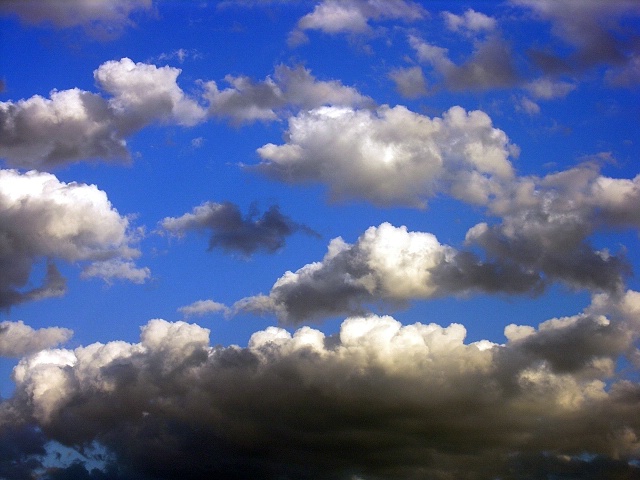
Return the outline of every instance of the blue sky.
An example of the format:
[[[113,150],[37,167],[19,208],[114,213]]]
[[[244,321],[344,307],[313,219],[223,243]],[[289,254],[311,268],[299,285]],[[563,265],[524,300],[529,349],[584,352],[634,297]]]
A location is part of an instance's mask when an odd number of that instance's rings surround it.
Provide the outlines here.
[[[513,0],[501,2],[330,0],[250,0],[221,2],[0,0],[0,375],[0,478],[359,478],[591,478],[603,470],[610,479],[639,474],[637,352],[640,306],[637,277],[640,198],[639,156],[640,8],[634,1]]]

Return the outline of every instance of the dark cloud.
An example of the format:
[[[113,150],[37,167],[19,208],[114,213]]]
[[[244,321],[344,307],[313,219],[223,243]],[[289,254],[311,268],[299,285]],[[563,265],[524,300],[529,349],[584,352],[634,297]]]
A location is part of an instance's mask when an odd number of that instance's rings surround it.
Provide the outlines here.
[[[260,217],[256,203],[251,206],[248,213],[243,216],[238,206],[229,202],[219,203],[207,202],[194,208],[192,213],[188,213],[176,218],[168,217],[159,222],[162,228],[173,235],[181,236],[190,231],[210,231],[209,249],[220,247],[225,250],[239,252],[245,255],[250,255],[260,250],[272,253],[282,248],[285,244],[286,237],[298,232],[319,236],[314,231],[307,227],[294,221],[281,213],[277,205],[270,206]]]
[[[460,325],[415,324],[404,326],[390,317],[353,317],[344,321],[338,334],[332,337],[305,326],[292,334],[275,326],[254,334],[246,348],[209,346],[209,331],[195,325],[152,320],[142,330],[140,344],[114,342],[86,346],[72,351],[52,350],[21,361],[15,372],[16,392],[5,404],[35,421],[46,437],[67,445],[102,444],[122,472],[149,479],[257,478],[362,479],[427,478],[439,479],[542,478],[542,474],[598,471],[600,467],[636,474],[634,467],[621,459],[636,459],[640,386],[625,379],[606,384],[616,359],[637,340],[640,293],[628,292],[621,297],[598,296],[582,315],[546,321],[537,328],[510,326],[506,331],[509,341],[503,346],[488,342],[464,343],[465,329]],[[560,347],[566,357],[556,355]]]
[[[31,24],[51,24],[58,28],[65,28],[81,26],[91,35],[101,39],[111,39],[119,35],[125,27],[132,26],[131,15],[137,11],[150,11],[152,7],[152,0],[67,0],[63,1],[53,0],[0,0],[0,13],[7,14],[16,14],[23,22]]]

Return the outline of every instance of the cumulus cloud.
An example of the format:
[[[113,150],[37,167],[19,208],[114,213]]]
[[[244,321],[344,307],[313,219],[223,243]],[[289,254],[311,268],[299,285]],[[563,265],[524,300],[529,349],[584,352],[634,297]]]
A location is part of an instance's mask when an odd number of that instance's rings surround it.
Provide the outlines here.
[[[16,392],[3,406],[20,418],[31,419],[46,437],[68,445],[85,445],[97,440],[123,469],[140,478],[270,478],[281,477],[338,478],[508,478],[515,470],[525,478],[546,462],[551,472],[562,462],[574,464],[573,471],[589,472],[599,465],[615,465],[617,471],[636,475],[639,469],[628,461],[638,456],[638,387],[633,381],[611,379],[613,364],[637,340],[640,294],[630,291],[617,298],[597,296],[583,314],[545,322],[537,328],[510,326],[506,345],[487,342],[465,343],[466,328],[455,323],[445,327],[428,322],[403,326],[390,316],[354,316],[343,321],[339,333],[329,336],[305,326],[292,333],[274,326],[253,334],[247,346],[210,347],[209,330],[189,323],[152,320],[143,327],[139,344],[116,341],[68,350],[50,350],[22,360],[15,370]],[[567,356],[556,356],[558,346]]]
[[[192,212],[176,218],[172,217],[167,217],[160,222],[161,228],[170,233],[177,236],[182,236],[191,231],[211,231],[209,242],[209,249],[220,247],[225,250],[238,252],[248,256],[260,250],[272,253],[282,248],[287,237],[299,231],[317,236],[310,228],[296,222],[281,213],[277,205],[272,206],[259,217],[259,213],[255,204],[250,209],[247,215],[243,216],[238,206],[229,202],[222,203],[207,202],[194,208]]]
[[[0,356],[7,357],[15,357],[19,358],[42,350],[56,346],[67,341],[72,336],[73,331],[69,329],[57,327],[42,328],[35,330],[21,321],[14,322],[10,321],[4,321],[0,323]]]
[[[47,169],[63,164],[87,159],[124,160],[130,158],[126,145],[126,137],[153,122],[163,122],[188,126],[202,121],[206,115],[205,109],[184,93],[175,82],[181,70],[168,66],[162,67],[141,63],[135,63],[126,57],[118,61],[106,61],[94,73],[97,85],[112,96],[106,99],[101,95],[76,89],[53,91],[48,99],[37,95],[30,98],[17,101],[0,102],[0,155],[12,166],[27,168]]]
[[[130,261],[141,254],[135,247],[137,236],[127,218],[122,216],[113,208],[105,193],[93,185],[60,182],[54,175],[32,171],[23,174],[13,170],[0,170],[0,306],[5,308],[17,303],[63,294],[66,288],[64,281],[52,261],[59,260],[70,262],[85,262],[89,271],[100,268],[105,262]],[[40,287],[22,291],[30,282],[31,271],[34,264],[48,258],[48,266],[44,284]],[[113,276],[108,272],[94,273],[107,280]]]
[[[326,107],[304,112],[290,118],[285,144],[277,145],[269,143],[257,150],[263,162],[253,168],[266,175],[288,183],[322,182],[327,185],[333,200],[364,199],[378,205],[395,205],[424,206],[427,200],[441,192],[477,204],[486,203],[495,178],[510,179],[514,175],[509,156],[517,151],[503,131],[493,127],[491,119],[482,111],[467,112],[460,107],[453,107],[443,114],[442,118],[431,118],[412,112],[401,106],[392,107],[383,106],[374,111],[346,108]]]
[[[339,81],[325,81],[317,80],[308,69],[300,66],[292,68],[280,64],[275,70],[274,75],[260,82],[256,82],[245,76],[236,77],[229,75],[224,79],[230,86],[221,91],[216,82],[212,81],[204,83],[205,95],[209,102],[209,114],[215,117],[226,117],[237,123],[257,121],[270,121],[278,119],[291,108],[298,109],[312,109],[323,105],[346,106],[364,106],[374,104],[371,99],[360,94],[356,89],[342,85]]]
[[[550,22],[553,34],[575,48],[569,55],[551,54],[533,50],[530,54],[539,66],[549,73],[557,73],[563,71],[580,70],[602,64],[623,66],[634,60],[631,54],[635,49],[634,45],[637,40],[637,35],[627,32],[618,25],[620,19],[627,16],[634,17],[640,16],[640,7],[637,2],[626,0],[613,0],[605,2],[595,0],[556,2],[552,0],[511,0],[511,3],[528,8],[537,18]]]
[[[576,88],[575,84],[563,81],[558,81],[543,77],[525,84],[524,87],[534,98],[539,99],[548,100],[552,99],[563,98]]]
[[[522,266],[543,272],[551,279],[561,280],[577,288],[617,291],[623,288],[625,278],[630,272],[630,267],[624,257],[624,252],[613,253],[607,250],[596,250],[589,243],[590,236],[597,230],[615,228],[639,228],[640,218],[637,213],[640,206],[640,178],[628,179],[614,179],[600,175],[598,167],[594,164],[585,164],[569,170],[541,177],[523,177],[505,187],[490,204],[489,211],[503,219],[499,224],[479,223],[467,232],[467,243],[479,245],[492,256],[513,261]]]
[[[418,60],[432,66],[435,71],[443,80],[447,88],[455,91],[466,90],[481,90],[514,86],[520,81],[520,76],[516,69],[509,45],[497,35],[491,35],[486,40],[474,41],[474,52],[468,60],[460,64],[456,64],[450,59],[448,49],[425,42],[413,34],[409,38],[410,45],[416,52]]]
[[[229,313],[229,309],[224,304],[208,299],[206,300],[199,300],[189,305],[178,308],[178,312],[182,313],[185,317],[198,316],[203,316],[209,314],[221,313],[225,314]]]
[[[232,307],[236,311],[248,311],[261,314],[273,312],[283,324],[297,324],[309,319],[316,319],[328,316],[362,312],[365,306],[381,302],[401,304],[414,299],[426,299],[455,294],[477,291],[518,293],[531,292],[542,286],[536,273],[528,273],[510,265],[485,264],[471,253],[457,251],[452,247],[440,244],[435,236],[429,233],[407,231],[406,227],[395,227],[385,222],[377,227],[371,227],[353,244],[348,244],[338,237],[329,244],[328,251],[322,261],[306,265],[295,272],[286,272],[273,286],[268,296],[261,295],[240,300]]]
[[[371,29],[369,21],[381,21],[389,19],[400,19],[406,21],[413,21],[423,18],[427,12],[417,3],[404,0],[390,0],[383,2],[372,0],[324,0],[315,6],[314,10],[300,19],[297,25],[297,29],[292,36],[293,44],[305,41],[304,30],[319,30],[328,34],[348,33],[355,34],[368,33]]]
[[[0,12],[6,14],[17,14],[22,21],[31,24],[51,24],[58,28],[81,26],[89,33],[102,38],[110,38],[116,36],[126,27],[134,25],[131,17],[134,12],[141,11],[150,11],[153,5],[151,0],[67,0],[63,1],[53,0],[1,0],[0,5]]]
[[[422,70],[418,65],[413,67],[393,69],[389,74],[389,77],[395,82],[396,88],[401,95],[407,98],[417,98],[427,94],[427,84],[423,74]]]

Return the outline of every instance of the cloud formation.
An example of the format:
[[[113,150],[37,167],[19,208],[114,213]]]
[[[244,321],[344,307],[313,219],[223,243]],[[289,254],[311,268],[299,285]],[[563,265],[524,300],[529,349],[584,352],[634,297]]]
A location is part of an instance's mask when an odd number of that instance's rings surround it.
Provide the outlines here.
[[[229,75],[224,78],[230,86],[221,90],[213,80],[204,84],[205,96],[209,102],[209,115],[216,117],[229,118],[236,123],[259,121],[272,121],[282,117],[288,110],[311,109],[325,105],[340,106],[362,106],[373,105],[373,100],[360,94],[355,88],[342,85],[339,81],[321,81],[316,79],[309,70],[301,66],[293,68],[280,64],[275,70],[273,77],[269,76],[260,82],[256,82],[245,76],[236,77]]]
[[[320,182],[328,186],[332,200],[364,199],[378,205],[404,205],[422,208],[430,197],[443,193],[475,204],[485,204],[491,192],[494,179],[511,179],[514,173],[509,158],[518,151],[503,131],[493,127],[490,117],[481,111],[467,112],[460,107],[452,107],[439,118],[431,118],[412,112],[403,106],[381,106],[375,111],[346,108],[326,107],[300,113],[289,119],[289,127],[285,135],[286,143],[282,145],[266,144],[257,150],[263,162],[252,168],[266,175],[288,183]]]
[[[228,314],[230,310],[225,305],[208,299],[209,300],[199,300],[189,305],[178,308],[178,312],[182,313],[186,317],[197,316],[201,316],[209,314],[215,314],[219,313]]]
[[[67,341],[73,335],[73,331],[69,329],[57,327],[42,328],[35,330],[21,321],[14,322],[10,321],[4,321],[0,323],[0,357],[11,357],[20,358],[27,355],[56,346]]]
[[[372,0],[324,0],[315,5],[313,11],[300,19],[297,24],[297,29],[290,35],[290,44],[294,45],[308,40],[303,31],[310,30],[318,30],[328,34],[348,33],[353,34],[363,34],[371,31],[370,21],[382,21],[390,19],[398,19],[411,22],[423,18],[427,12],[417,3],[404,0],[390,0],[383,2]]]
[[[440,244],[433,234],[420,232],[410,232],[404,227],[395,227],[385,222],[377,227],[371,227],[353,244],[346,243],[339,237],[332,240],[322,261],[306,265],[295,272],[287,272],[275,282],[268,296],[262,295],[245,298],[235,303],[232,310],[275,314],[281,323],[293,325],[334,315],[360,313],[366,310],[365,306],[377,303],[402,304],[415,299],[428,299],[449,295],[481,291],[488,292],[519,293],[534,292],[542,287],[541,280],[535,272],[522,271],[512,264],[485,264],[472,253],[456,251],[453,247]]]
[[[299,231],[304,233],[319,236],[309,228],[296,222],[281,213],[277,205],[272,206],[260,216],[256,205],[252,205],[247,215],[243,216],[237,205],[229,202],[220,203],[207,202],[194,208],[192,212],[176,218],[172,217],[167,217],[160,222],[161,228],[170,233],[177,236],[182,236],[191,231],[211,231],[209,242],[209,250],[219,247],[225,250],[238,252],[244,255],[249,256],[260,250],[272,253],[282,248],[287,237]]]
[[[89,272],[97,269],[95,275],[108,281],[115,275],[103,266],[114,261],[130,261],[139,256],[141,252],[135,247],[136,233],[131,227],[127,218],[122,216],[113,208],[105,193],[93,185],[60,182],[54,175],[32,171],[23,174],[13,170],[0,170],[0,307],[5,308],[18,303],[63,294],[66,288],[64,280],[52,262],[56,260],[88,263],[87,268]],[[23,290],[30,282],[31,270],[36,263],[48,259],[49,263],[43,286]],[[135,281],[148,275],[148,270],[137,268],[132,264],[128,274],[119,276]]]
[[[65,28],[79,26],[84,27],[87,32],[100,38],[112,38],[120,34],[123,29],[134,24],[130,17],[135,11],[150,11],[152,7],[152,0],[67,0],[63,1],[53,0],[1,0],[0,5],[0,12],[7,14],[16,14],[23,22],[31,24],[51,24],[58,28]]]
[[[445,327],[430,323],[403,325],[389,316],[357,316],[346,319],[334,337],[305,326],[292,333],[273,326],[252,335],[247,347],[210,347],[209,330],[192,324],[152,320],[143,327],[139,344],[117,341],[66,350],[49,350],[22,360],[15,370],[16,390],[14,397],[2,404],[21,418],[31,418],[47,437],[70,446],[100,442],[124,470],[139,478],[253,478],[296,477],[349,479],[398,478],[509,478],[508,473],[532,474],[540,464],[573,464],[573,471],[587,472],[605,464],[631,476],[638,474],[638,467],[627,461],[638,450],[638,385],[632,381],[610,379],[616,357],[633,353],[640,311],[640,293],[629,291],[619,298],[597,295],[583,314],[544,322],[538,327],[507,326],[507,344],[500,345],[485,341],[465,344],[465,327],[455,323]]]
[[[194,100],[188,97],[175,82],[181,70],[169,66],[159,67],[122,58],[118,61],[109,61],[102,64],[93,74],[97,85],[112,96],[107,99],[97,94],[76,89],[52,91],[48,99],[37,95],[25,100],[0,102],[0,154],[10,166],[26,168],[49,169],[67,163],[90,159],[117,160],[121,161],[131,158],[126,146],[126,138],[149,124],[157,122],[190,126],[205,119],[206,111]]]

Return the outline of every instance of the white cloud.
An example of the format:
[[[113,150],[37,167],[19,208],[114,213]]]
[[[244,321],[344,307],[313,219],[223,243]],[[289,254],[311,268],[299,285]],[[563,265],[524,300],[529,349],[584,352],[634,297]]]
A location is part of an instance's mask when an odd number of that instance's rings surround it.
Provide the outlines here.
[[[611,366],[619,355],[627,353],[638,336],[639,292],[627,292],[621,297],[597,296],[583,314],[551,320],[511,336],[505,346],[484,342],[465,343],[466,328],[455,323],[445,327],[430,322],[403,325],[392,317],[371,315],[346,318],[335,336],[305,326],[292,333],[274,326],[253,334],[247,346],[210,347],[210,330],[191,324],[153,319],[143,328],[139,344],[117,341],[69,350],[48,350],[21,361],[15,370],[16,392],[9,404],[15,415],[32,418],[50,439],[75,444],[99,443],[135,476],[181,477],[212,476],[233,472],[240,478],[309,475],[319,478],[419,477],[439,478],[442,471],[457,477],[498,478],[515,471],[531,472],[537,463],[528,466],[518,463],[534,451],[554,452],[549,461],[567,460],[580,451],[582,472],[637,452],[638,410],[635,405],[638,388],[632,381],[611,379]],[[147,454],[162,433],[162,455]],[[601,461],[590,464],[593,455]]]
[[[536,115],[540,113],[540,106],[535,102],[527,97],[520,98],[516,104],[516,109],[521,110],[530,115]]]
[[[137,267],[133,261],[118,259],[112,259],[104,261],[94,262],[83,269],[82,274],[83,278],[99,277],[110,284],[113,280],[124,280],[139,284],[145,283],[150,277],[151,273],[149,267]]]
[[[328,34],[347,33],[364,33],[370,30],[369,20],[377,21],[388,19],[401,19],[407,21],[413,21],[424,17],[425,12],[419,4],[403,0],[390,0],[383,2],[372,0],[325,0],[315,6],[313,11],[300,19],[298,23],[298,29],[302,31],[307,30],[320,30]]]
[[[200,300],[188,305],[178,308],[178,312],[182,313],[185,317],[198,316],[203,316],[209,314],[214,314],[221,313],[226,314],[230,311],[224,304],[208,299],[206,300]]]
[[[289,183],[321,182],[327,185],[333,199],[359,198],[380,205],[397,205],[424,206],[426,200],[441,192],[467,201],[484,204],[491,192],[493,178],[510,179],[514,173],[508,156],[515,151],[504,132],[492,126],[491,119],[482,111],[467,112],[459,107],[453,107],[443,114],[442,118],[430,118],[412,112],[401,106],[394,107],[382,106],[375,111],[328,107],[300,113],[290,119],[285,145],[266,144],[257,151],[263,162],[255,168],[267,175]]]
[[[539,99],[548,100],[552,99],[563,98],[576,88],[575,84],[567,82],[554,80],[547,78],[540,78],[524,85],[524,87],[534,98]]]
[[[461,15],[457,15],[447,11],[441,13],[449,30],[457,32],[462,31],[468,31],[474,33],[485,31],[489,32],[495,30],[497,26],[497,22],[495,18],[486,15],[472,9],[468,9]]]
[[[49,169],[66,163],[93,159],[116,160],[127,160],[131,157],[126,146],[126,137],[155,121],[190,126],[205,120],[206,110],[186,94],[176,83],[180,70],[175,68],[136,63],[126,57],[118,61],[106,61],[94,73],[96,82],[100,88],[113,96],[106,99],[97,94],[76,89],[51,92],[49,100],[37,95],[25,100],[0,102],[0,157],[4,157],[10,165],[27,168]]]
[[[95,262],[99,265],[106,261],[128,261],[141,254],[134,246],[136,238],[127,218],[120,215],[112,206],[105,193],[93,185],[60,182],[54,175],[32,171],[22,174],[14,170],[0,170],[0,265],[0,304],[5,307],[27,300],[62,294],[64,283],[54,266],[50,263],[45,284],[41,287],[28,291],[18,290],[28,284],[32,265],[44,259],[72,262]]]
[[[243,299],[234,304],[233,310],[275,314],[280,322],[287,324],[298,324],[305,320],[364,311],[366,305],[384,302],[391,304],[402,304],[415,299],[428,299],[448,295],[477,291],[521,293],[531,291],[539,287],[539,278],[535,275],[504,265],[499,268],[491,264],[485,264],[472,254],[459,252],[453,248],[439,243],[435,236],[429,233],[407,231],[406,227],[394,227],[386,222],[377,227],[371,227],[353,244],[348,244],[338,237],[329,244],[327,253],[322,261],[306,265],[295,272],[287,272],[275,282],[268,296],[260,295]]]
[[[130,58],[123,58],[118,61],[108,61],[102,64],[93,74],[99,87],[113,96],[109,100],[109,105],[120,119],[121,125],[132,130],[136,130],[155,121],[162,121],[187,126],[191,126],[201,122],[206,117],[206,110],[194,100],[188,97],[177,84],[177,78],[182,70],[170,66],[158,67],[154,65],[139,62],[135,64]]]
[[[0,323],[0,356],[9,357],[23,357],[65,342],[73,335],[73,331],[66,328],[55,327],[43,328],[36,330],[20,321],[15,322],[9,321],[4,321]]]

